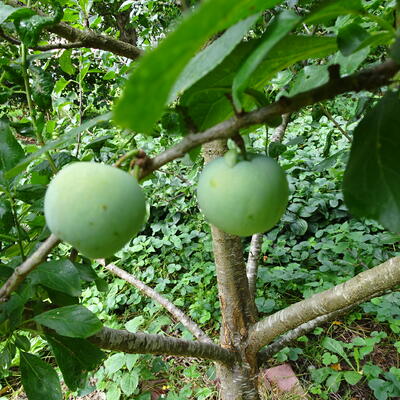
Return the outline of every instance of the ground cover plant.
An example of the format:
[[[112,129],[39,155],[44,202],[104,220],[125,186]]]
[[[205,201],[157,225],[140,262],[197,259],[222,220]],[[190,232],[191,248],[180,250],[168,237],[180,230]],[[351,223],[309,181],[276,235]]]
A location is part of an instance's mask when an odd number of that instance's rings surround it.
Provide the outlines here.
[[[400,330],[398,241],[400,224],[398,170],[400,111],[398,76],[400,65],[398,30],[400,6],[397,1],[236,1],[97,1],[21,2],[0,0],[0,228],[1,250],[0,279],[0,396],[16,398],[22,389],[29,399],[59,399],[103,391],[108,399],[213,399],[287,398],[285,394],[268,393],[261,379],[263,368],[289,361],[298,373],[309,396],[317,398],[396,398],[400,396],[399,335]],[[77,170],[64,182],[60,177],[73,169]],[[96,172],[86,178],[86,166]]]

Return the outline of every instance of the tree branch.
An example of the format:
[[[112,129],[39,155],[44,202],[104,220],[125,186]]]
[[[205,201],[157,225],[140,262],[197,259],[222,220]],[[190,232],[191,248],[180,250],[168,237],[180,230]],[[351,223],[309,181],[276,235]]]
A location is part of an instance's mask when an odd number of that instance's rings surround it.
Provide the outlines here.
[[[320,316],[328,314],[351,306],[358,303],[362,300],[374,297],[385,292],[400,283],[400,257],[395,257],[380,265],[361,273],[344,283],[336,286],[330,289],[314,295],[304,300],[294,304],[267,317],[258,322],[251,327],[249,335],[248,344],[250,352],[256,352],[262,347],[268,344],[275,338],[299,326]]]
[[[166,298],[141,281],[130,274],[111,263],[105,266],[105,260],[98,260],[101,265],[110,272],[136,287],[139,290],[144,294],[160,304],[174,317],[186,327],[199,341],[207,343],[212,343],[212,341],[194,321],[189,318],[186,314]]]
[[[13,273],[10,277],[0,289],[0,303],[6,302],[13,291],[17,289],[18,287],[28,274],[36,268],[40,264],[41,264],[46,257],[51,251],[59,242],[59,239],[53,235],[50,235],[31,256],[26,259],[22,264],[15,269]]]
[[[61,22],[45,28],[50,32],[64,38],[73,43],[82,43],[82,47],[97,49],[106,51],[134,60],[138,58],[142,54],[142,50],[128,43],[118,40],[106,35],[98,34],[92,31],[84,31],[74,28],[63,22]],[[4,0],[5,3],[16,8],[22,8],[22,5],[18,1],[12,0]],[[38,15],[46,15],[39,10],[37,10]]]
[[[373,68],[367,69],[355,74],[341,78],[337,77],[332,73],[329,82],[317,88],[299,94],[291,98],[281,97],[278,101],[260,109],[233,117],[214,126],[200,133],[193,133],[186,136],[176,145],[166,150],[147,162],[142,170],[141,179],[172,160],[182,157],[190,150],[202,144],[218,139],[226,139],[231,137],[236,134],[239,130],[250,126],[264,123],[272,117],[277,116],[296,111],[306,106],[329,99],[333,98],[338,95],[354,91],[371,90],[390,84],[393,77],[400,69],[400,65],[391,60],[389,60]]]
[[[336,318],[336,317],[345,313],[356,306],[358,303],[340,310],[324,315],[320,316],[312,320],[302,324],[296,328],[293,329],[280,337],[266,348],[258,353],[257,357],[259,364],[265,363],[275,354],[287,346],[292,342],[298,338],[313,330],[317,327],[323,324]]]
[[[290,121],[290,119],[291,113],[286,113],[282,115],[282,122],[275,130],[270,140],[272,142],[280,142],[282,141],[286,131],[288,125]]]
[[[177,356],[186,356],[212,360],[226,364],[233,364],[237,359],[237,354],[212,343],[190,341],[158,335],[143,333],[131,333],[125,330],[117,330],[104,327],[100,332],[90,337],[89,340],[100,348],[128,353],[151,354],[163,354]]]
[[[263,238],[263,233],[253,234],[251,241],[246,267],[246,271],[248,282],[250,294],[254,300],[256,288],[256,282],[258,270],[258,260],[260,255]]]

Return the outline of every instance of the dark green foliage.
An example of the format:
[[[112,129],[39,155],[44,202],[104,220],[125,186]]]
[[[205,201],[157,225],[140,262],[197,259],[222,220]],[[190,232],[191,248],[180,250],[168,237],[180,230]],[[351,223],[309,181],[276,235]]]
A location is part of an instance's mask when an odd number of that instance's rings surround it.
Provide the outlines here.
[[[400,122],[400,105],[399,94],[389,91],[378,103],[375,107],[370,110],[354,131],[354,139],[350,156],[344,179],[344,193],[346,202],[351,212],[358,216],[363,216],[377,220],[388,229],[394,232],[400,232],[400,195],[398,183],[399,179],[398,156],[400,149],[400,144],[398,137]]]

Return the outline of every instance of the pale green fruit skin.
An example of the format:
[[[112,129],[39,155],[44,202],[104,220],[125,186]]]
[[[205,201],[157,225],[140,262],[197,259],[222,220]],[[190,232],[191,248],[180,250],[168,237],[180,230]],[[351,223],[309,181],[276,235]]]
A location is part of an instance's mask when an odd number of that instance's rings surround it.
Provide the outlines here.
[[[276,161],[268,157],[259,155],[249,155],[249,161],[238,161],[234,166],[230,167],[223,157],[214,160],[206,165],[200,176],[197,191],[197,196],[199,207],[209,222],[226,233],[242,236],[246,236],[267,231],[277,223],[286,209],[289,194],[288,185],[285,173]]]
[[[76,162],[64,167],[53,179],[48,187],[45,197],[44,206],[46,221],[50,231],[60,239],[70,244],[84,255],[91,258],[102,258],[110,256],[120,249],[140,230],[145,218],[145,198],[142,190],[134,177],[123,171],[110,166],[91,162]]]

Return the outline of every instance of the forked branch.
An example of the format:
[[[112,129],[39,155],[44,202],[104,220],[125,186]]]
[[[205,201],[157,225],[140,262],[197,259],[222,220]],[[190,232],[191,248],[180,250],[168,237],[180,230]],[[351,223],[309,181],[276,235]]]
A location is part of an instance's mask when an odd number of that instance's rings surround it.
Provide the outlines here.
[[[44,261],[46,257],[51,251],[59,242],[59,240],[55,235],[50,235],[39,247],[33,254],[29,257],[19,266],[15,269],[13,273],[5,283],[0,289],[0,303],[6,302],[13,291],[16,290],[28,274],[32,271],[40,264]]]
[[[346,282],[330,289],[316,294],[304,300],[294,304],[267,317],[254,324],[250,331],[248,341],[248,347],[250,351],[256,353],[262,347],[270,343],[277,337],[301,325],[318,317],[335,312],[358,303],[363,300],[377,296],[394,287],[400,283],[400,257],[395,257],[369,270],[362,272]]]
[[[103,265],[105,269],[134,286],[144,294],[161,305],[178,321],[182,323],[199,341],[207,343],[212,343],[211,339],[205,334],[203,330],[181,310],[177,307],[169,300],[141,281],[122,269],[111,263],[106,266],[104,260],[97,260]]]

